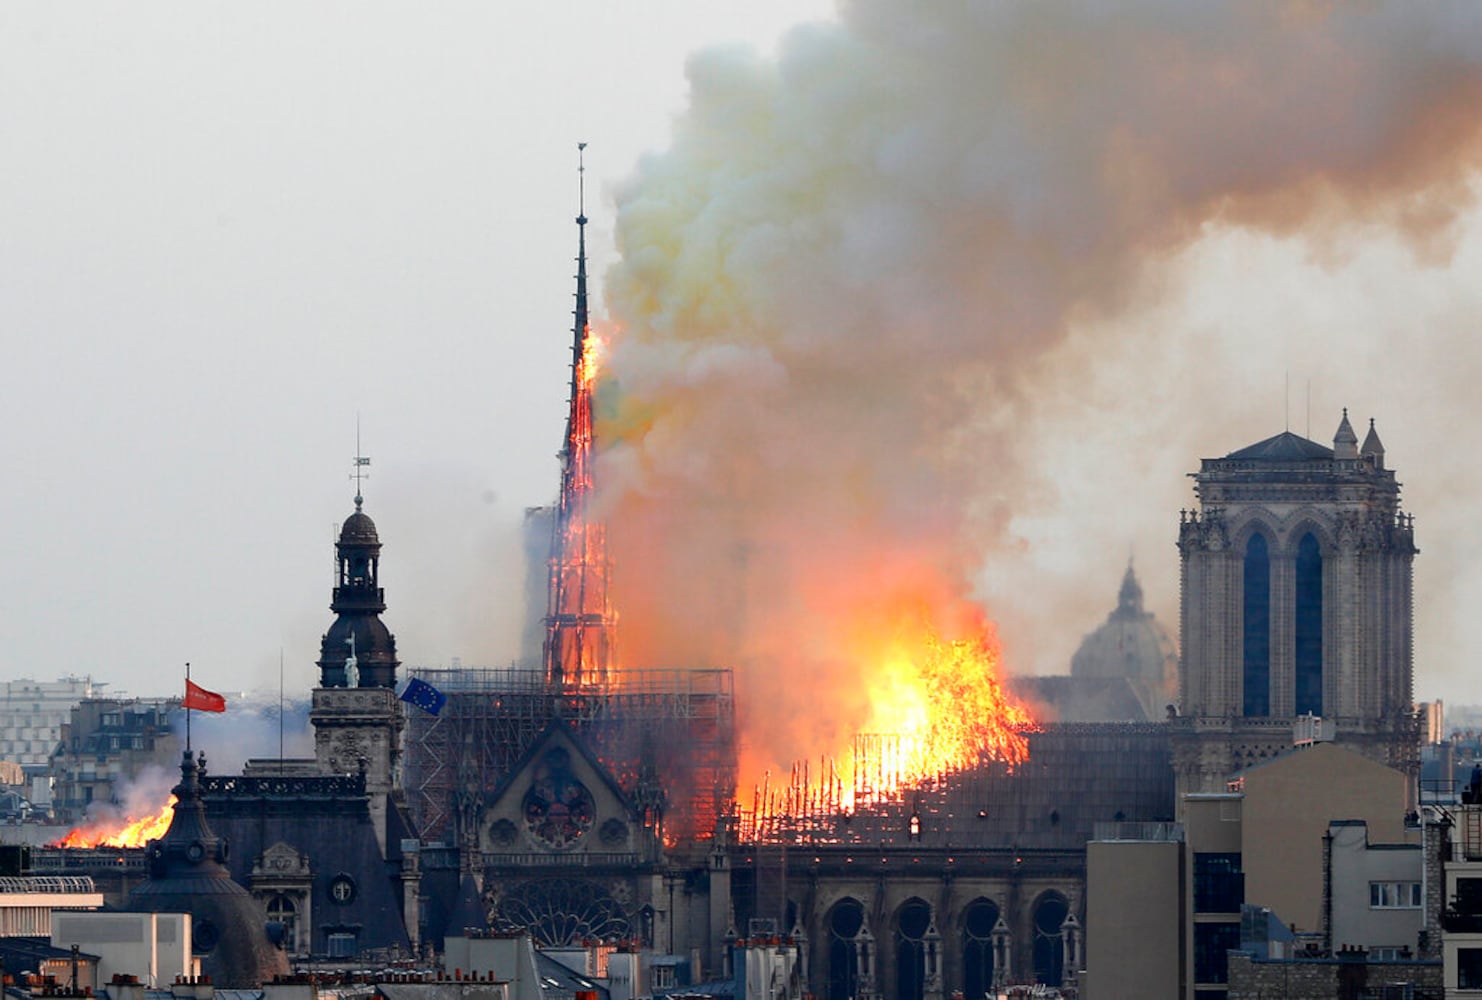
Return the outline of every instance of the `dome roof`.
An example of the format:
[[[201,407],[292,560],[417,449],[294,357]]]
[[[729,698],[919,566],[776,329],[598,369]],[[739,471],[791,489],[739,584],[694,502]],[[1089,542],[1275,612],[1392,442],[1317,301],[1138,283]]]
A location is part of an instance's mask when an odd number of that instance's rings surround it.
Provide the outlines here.
[[[270,941],[261,908],[248,891],[231,878],[226,862],[228,843],[214,834],[206,819],[199,786],[204,757],[198,766],[188,750],[183,753],[181,782],[173,790],[176,798],[171,825],[163,837],[147,845],[151,876],[131,892],[123,909],[136,912],[182,912],[192,914],[193,951],[202,958],[202,970],[220,987],[252,989],[289,969],[285,953]]]
[[[339,538],[339,545],[380,545],[376,527],[372,519],[360,510],[358,509],[348,517],[344,523]]]
[[[1176,654],[1172,638],[1153,615],[1143,609],[1143,593],[1130,564],[1121,585],[1117,607],[1109,614],[1105,623],[1085,637],[1071,661],[1071,672],[1074,677],[1139,679],[1155,688],[1160,688],[1171,681],[1176,671]]]

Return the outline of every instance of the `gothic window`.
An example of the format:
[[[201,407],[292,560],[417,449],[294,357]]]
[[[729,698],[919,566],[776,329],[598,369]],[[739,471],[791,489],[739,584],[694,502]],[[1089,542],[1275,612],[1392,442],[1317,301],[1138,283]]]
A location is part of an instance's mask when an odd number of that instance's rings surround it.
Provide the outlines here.
[[[1268,543],[1262,534],[1253,534],[1247,545],[1243,570],[1243,715],[1247,717],[1264,717],[1270,714],[1270,563]]]
[[[827,1000],[850,1000],[857,995],[859,974],[856,939],[863,926],[864,912],[860,901],[845,898],[834,906],[828,915],[828,977]]]
[[[524,797],[523,807],[526,829],[540,842],[556,849],[568,848],[585,835],[595,821],[595,807],[591,794],[572,771],[568,752],[558,748],[547,753]]]
[[[1299,715],[1308,714],[1321,715],[1323,711],[1322,644],[1322,555],[1316,538],[1309,532],[1299,542],[1296,559],[1294,633],[1295,693],[1295,712]]]
[[[896,940],[896,964],[897,1000],[923,1000],[926,967],[924,938],[930,925],[931,912],[928,904],[919,899],[911,899],[902,905],[897,913]]]
[[[963,915],[963,992],[966,997],[982,997],[992,988],[994,975],[994,954],[991,934],[999,916],[998,906],[985,899],[978,899],[969,904]]]
[[[562,947],[587,941],[617,941],[633,937],[632,925],[620,904],[597,883],[577,879],[547,878],[522,883],[505,892],[500,899],[497,915],[498,930],[529,932],[539,946]]]
[[[1034,927],[1033,959],[1036,982],[1059,988],[1063,978],[1064,951],[1062,926],[1068,913],[1068,906],[1065,898],[1056,893],[1050,892],[1041,897],[1035,907],[1033,919]]]

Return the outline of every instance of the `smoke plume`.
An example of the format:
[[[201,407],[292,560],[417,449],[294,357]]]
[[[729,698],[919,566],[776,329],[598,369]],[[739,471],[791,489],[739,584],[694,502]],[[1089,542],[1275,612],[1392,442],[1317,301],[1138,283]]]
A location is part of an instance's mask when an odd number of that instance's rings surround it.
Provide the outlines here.
[[[976,590],[1013,591],[993,566],[1023,555],[1013,519],[1056,504],[1076,444],[1067,401],[1067,385],[1095,383],[1095,364],[1145,345],[1126,323],[1173,293],[1181,254],[1213,234],[1242,231],[1300,240],[1317,256],[1339,258],[1358,235],[1398,235],[1415,260],[1442,264],[1454,247],[1482,147],[1482,25],[1471,6],[1436,4],[1220,3],[926,4],[857,0],[832,23],[796,28],[773,60],[742,50],[709,50],[689,63],[691,94],[668,149],[644,160],[617,196],[619,261],[605,279],[614,340],[599,432],[625,665],[736,666],[750,770],[837,749],[839,737],[867,723],[868,649],[904,608],[928,607],[944,635],[971,624]],[[1095,585],[1105,597],[1084,628],[1113,604],[1117,569]],[[1196,456],[1180,452],[1174,467],[1187,472]]]

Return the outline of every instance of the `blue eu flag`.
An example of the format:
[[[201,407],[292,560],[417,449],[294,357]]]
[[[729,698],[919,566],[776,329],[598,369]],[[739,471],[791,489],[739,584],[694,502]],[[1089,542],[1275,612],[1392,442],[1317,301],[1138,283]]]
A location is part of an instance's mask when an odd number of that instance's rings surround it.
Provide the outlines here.
[[[400,700],[407,702],[435,716],[439,715],[447,700],[447,696],[432,685],[418,678],[412,678],[400,696]]]

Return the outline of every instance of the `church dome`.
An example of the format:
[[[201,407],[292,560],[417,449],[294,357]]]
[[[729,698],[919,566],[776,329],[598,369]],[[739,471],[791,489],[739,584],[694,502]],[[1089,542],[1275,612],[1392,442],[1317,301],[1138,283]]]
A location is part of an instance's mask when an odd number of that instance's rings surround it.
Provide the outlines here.
[[[379,545],[379,541],[376,527],[372,519],[356,507],[358,509],[348,517],[344,523],[339,538],[339,545]]]
[[[176,797],[171,824],[163,837],[148,844],[149,878],[133,889],[122,908],[135,912],[178,912],[192,915],[193,951],[201,960],[202,970],[218,986],[233,989],[255,989],[275,976],[289,973],[286,954],[270,940],[262,909],[248,891],[233,879],[227,866],[228,842],[214,834],[206,819],[200,790],[204,756],[198,764],[186,749],[181,765],[182,781],[172,790]]]
[[[1071,660],[1071,676],[1089,678],[1127,678],[1141,681],[1153,689],[1161,688],[1175,676],[1177,661],[1173,639],[1152,614],[1143,609],[1143,593],[1130,564],[1121,585],[1117,606],[1100,627],[1086,636]]]

